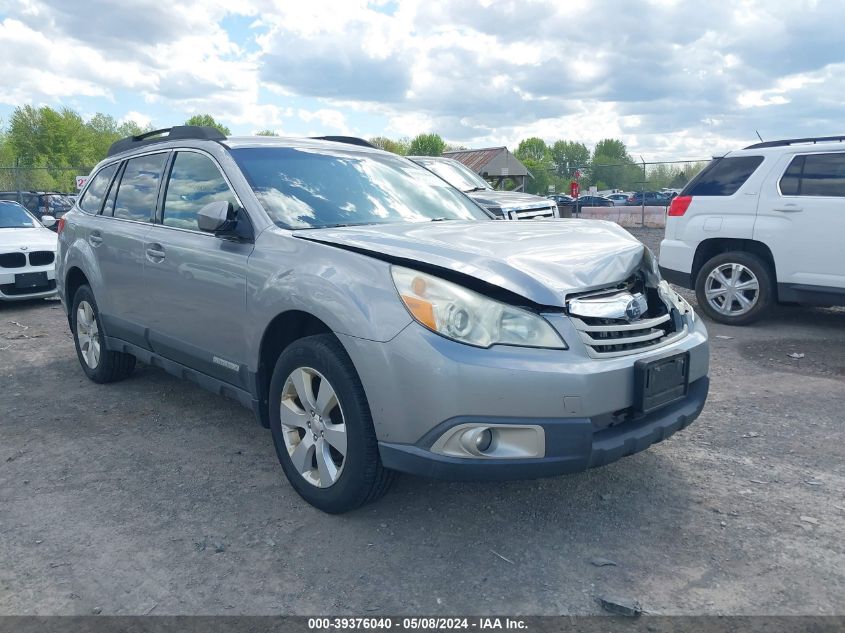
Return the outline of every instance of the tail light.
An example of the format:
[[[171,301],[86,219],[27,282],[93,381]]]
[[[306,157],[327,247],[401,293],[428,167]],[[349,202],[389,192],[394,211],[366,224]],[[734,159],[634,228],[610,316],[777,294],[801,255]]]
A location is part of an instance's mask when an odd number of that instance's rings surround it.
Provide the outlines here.
[[[65,219],[64,217],[60,217],[57,222],[57,234],[61,234],[64,228],[65,224]]]
[[[669,205],[668,216],[678,217],[684,215],[688,208],[692,200],[692,196],[676,196]]]

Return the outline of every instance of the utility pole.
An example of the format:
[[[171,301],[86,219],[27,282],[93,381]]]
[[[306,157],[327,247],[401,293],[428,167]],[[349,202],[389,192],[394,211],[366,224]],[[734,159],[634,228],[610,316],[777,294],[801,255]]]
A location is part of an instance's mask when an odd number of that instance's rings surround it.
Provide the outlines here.
[[[646,164],[642,156],[640,155],[642,166],[643,171],[641,191],[641,226],[644,227],[645,225],[645,192],[644,188],[646,183]]]

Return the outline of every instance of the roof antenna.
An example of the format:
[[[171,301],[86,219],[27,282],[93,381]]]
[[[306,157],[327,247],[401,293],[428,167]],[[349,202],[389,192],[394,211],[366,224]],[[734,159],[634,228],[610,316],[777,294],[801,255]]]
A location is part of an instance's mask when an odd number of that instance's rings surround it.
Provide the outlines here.
[[[757,130],[755,130],[755,132],[761,142],[764,142],[761,136]]]

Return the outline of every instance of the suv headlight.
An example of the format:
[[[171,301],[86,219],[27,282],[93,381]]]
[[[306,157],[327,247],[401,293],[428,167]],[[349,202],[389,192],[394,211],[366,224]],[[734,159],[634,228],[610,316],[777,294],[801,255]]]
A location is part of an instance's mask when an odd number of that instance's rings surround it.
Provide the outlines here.
[[[537,314],[496,301],[461,286],[430,275],[402,267],[392,266],[391,271],[395,285],[404,304],[415,320],[432,331],[459,342],[475,346],[487,348],[495,344],[560,349],[567,349],[567,345],[548,322]]]

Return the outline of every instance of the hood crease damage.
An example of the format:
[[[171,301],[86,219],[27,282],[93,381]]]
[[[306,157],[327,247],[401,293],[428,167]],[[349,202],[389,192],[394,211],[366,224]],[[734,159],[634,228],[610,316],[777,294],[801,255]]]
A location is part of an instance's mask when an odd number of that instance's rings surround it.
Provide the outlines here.
[[[294,233],[296,237],[346,249],[381,258],[401,260],[404,265],[420,264],[478,280],[484,284],[527,299],[538,306],[565,308],[568,295],[607,287],[625,280],[638,270],[643,270],[648,285],[655,286],[658,279],[652,254],[632,235],[614,223],[591,220],[558,220],[554,221],[519,221],[404,223],[301,230]]]

